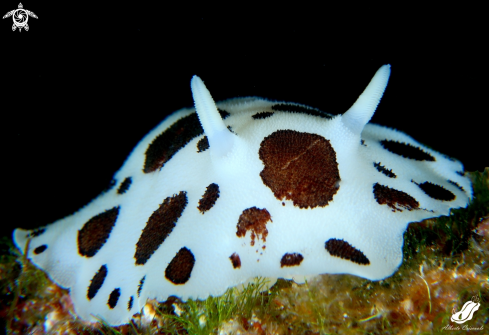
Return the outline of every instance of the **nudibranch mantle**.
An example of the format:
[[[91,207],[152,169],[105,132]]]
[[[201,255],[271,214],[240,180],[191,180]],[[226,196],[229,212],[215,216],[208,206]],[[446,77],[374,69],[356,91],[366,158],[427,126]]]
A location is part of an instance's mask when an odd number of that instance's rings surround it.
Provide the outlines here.
[[[403,235],[409,223],[448,214],[451,208],[465,207],[473,195],[470,180],[464,176],[462,164],[423,145],[401,132],[374,124],[368,124],[384,92],[390,73],[390,65],[384,65],[377,72],[365,90],[349,110],[342,115],[335,116],[301,104],[271,101],[259,98],[238,98],[215,103],[201,79],[194,75],[190,84],[196,108],[184,108],[172,114],[140,141],[121,168],[114,176],[114,186],[74,214],[46,226],[33,230],[15,229],[14,236],[15,245],[23,252],[29,240],[27,257],[59,285],[69,289],[76,313],[83,319],[94,321],[102,319],[111,325],[125,324],[151,297],[163,302],[170,296],[199,299],[222,294],[226,289],[258,276],[274,278],[291,278],[300,283],[309,275],[347,273],[374,280],[380,280],[393,274],[402,262]]]

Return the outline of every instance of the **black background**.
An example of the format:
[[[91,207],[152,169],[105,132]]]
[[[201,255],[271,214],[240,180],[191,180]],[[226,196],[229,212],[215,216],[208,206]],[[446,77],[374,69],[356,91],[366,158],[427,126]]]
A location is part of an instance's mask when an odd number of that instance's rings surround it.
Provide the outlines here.
[[[170,112],[193,105],[189,80],[195,73],[202,78],[216,101],[239,96],[257,96],[302,103],[336,114],[344,113],[356,99],[382,64],[391,63],[392,73],[388,87],[372,122],[399,129],[439,151],[462,161],[468,171],[480,170],[489,165],[487,151],[487,42],[481,8],[440,7],[360,8],[350,5],[343,9],[326,7],[314,8],[296,3],[289,8],[282,4],[272,9],[248,4],[202,9],[186,2],[181,9],[172,4],[145,2],[43,4],[38,1],[23,1],[24,8],[34,12],[39,19],[29,18],[29,31],[11,31],[12,18],[0,20],[1,58],[1,154],[2,234],[10,235],[13,227],[33,227],[47,224],[73,212],[99,194],[107,185],[137,142]],[[19,5],[16,1],[1,1],[1,16]]]

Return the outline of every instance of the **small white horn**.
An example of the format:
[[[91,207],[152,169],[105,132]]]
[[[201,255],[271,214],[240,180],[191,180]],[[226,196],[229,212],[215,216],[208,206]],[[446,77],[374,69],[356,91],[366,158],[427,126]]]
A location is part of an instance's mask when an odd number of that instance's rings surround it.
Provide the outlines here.
[[[232,149],[235,135],[230,132],[224,123],[212,97],[203,82],[198,76],[194,75],[191,81],[191,88],[196,110],[201,124],[208,139],[209,145],[212,155],[219,157],[221,157],[225,155]]]
[[[373,115],[381,99],[387,85],[390,74],[390,65],[386,64],[379,68],[379,69],[371,80],[369,84],[353,105],[349,109],[349,110],[342,115],[342,122],[353,132],[360,135],[364,127],[369,121]]]

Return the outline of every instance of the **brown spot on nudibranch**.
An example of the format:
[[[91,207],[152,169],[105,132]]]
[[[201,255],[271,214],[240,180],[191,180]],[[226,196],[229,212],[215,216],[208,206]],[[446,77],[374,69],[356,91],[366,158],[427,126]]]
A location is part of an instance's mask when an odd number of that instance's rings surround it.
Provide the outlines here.
[[[145,159],[143,171],[145,173],[151,173],[163,167],[166,162],[172,158],[175,153],[176,153],[195,137],[201,135],[203,131],[196,113],[193,113],[180,119],[170,126],[164,132],[157,136],[149,146],[145,153]]]
[[[310,115],[314,116],[318,116],[323,118],[330,119],[333,117],[329,114],[316,109],[313,109],[309,107],[299,106],[301,105],[287,104],[276,104],[271,106],[271,109],[278,111],[281,111],[295,113],[301,113]]]
[[[418,184],[413,181],[422,191],[430,197],[437,200],[447,201],[451,201],[455,199],[456,197],[452,192],[439,185],[430,182],[426,182],[419,184]]]
[[[27,234],[26,238],[30,238],[37,237],[41,235],[45,232],[45,228],[38,228],[40,229],[36,229]]]
[[[395,173],[393,173],[391,169],[387,169],[384,165],[383,167],[380,162],[372,164],[374,165],[374,166],[377,170],[385,175],[390,178],[395,178],[397,177]]]
[[[100,250],[107,240],[116,222],[119,212],[119,207],[115,207],[97,215],[88,220],[78,232],[78,250],[81,256],[92,257]]]
[[[40,254],[46,250],[47,249],[47,245],[43,244],[45,245],[41,245],[37,247],[33,250],[34,254],[38,255],[39,254]]]
[[[232,263],[234,269],[240,268],[241,266],[241,261],[239,255],[236,253],[234,253],[229,257]]]
[[[455,186],[462,191],[465,192],[464,188],[457,183],[451,180],[447,180],[449,183]]]
[[[394,212],[397,210],[402,212],[402,208],[406,209],[410,211],[419,207],[419,203],[417,202],[415,198],[404,192],[385,186],[376,183],[373,188],[374,196],[377,202],[381,205],[385,204],[392,208]]]
[[[237,231],[236,235],[239,237],[244,237],[249,229],[251,232],[251,240],[250,245],[254,247],[255,241],[256,236],[263,238],[262,239],[265,243],[268,232],[266,225],[268,221],[272,222],[270,213],[265,209],[260,209],[256,207],[252,207],[244,210],[240,216],[238,222],[237,227]]]
[[[300,265],[304,258],[300,253],[288,253],[284,254],[281,260],[281,267],[288,266],[286,267],[296,266]]]
[[[294,205],[303,208],[325,207],[331,201],[339,188],[340,177],[335,152],[329,141],[323,137],[316,134],[304,133],[291,130],[279,130],[266,137],[260,144],[259,155],[265,166],[260,175],[265,185],[271,189],[278,200],[287,199],[293,201]]]
[[[209,148],[209,144],[207,136],[205,136],[197,142],[197,149],[198,149],[197,153],[199,153],[203,152]]]
[[[229,115],[230,117],[230,113],[225,110],[223,110],[219,108],[218,107],[218,111],[220,115],[223,120],[227,118]]]
[[[116,306],[120,296],[120,288],[115,288],[111,293],[109,296],[108,302],[107,303],[111,309],[115,308],[115,306]]]
[[[190,250],[183,246],[176,255],[171,261],[167,267],[165,271],[165,277],[174,284],[182,284],[186,283],[189,279],[195,262],[194,256]]]
[[[144,265],[152,255],[169,235],[172,231],[185,208],[188,202],[185,190],[176,195],[166,198],[156,211],[155,210],[148,220],[147,224],[143,230],[139,239],[136,245],[136,251],[134,257],[136,260],[136,265]]]
[[[342,258],[356,263],[362,265],[369,265],[370,261],[369,260],[364,253],[352,246],[347,242],[343,240],[333,238],[325,242],[325,248],[329,253],[329,254],[333,256]]]
[[[217,184],[213,183],[208,186],[207,187],[205,192],[201,199],[199,201],[199,206],[197,207],[202,214],[209,210],[214,206],[216,202],[219,197],[219,187]]]
[[[410,144],[402,143],[396,141],[388,140],[384,140],[380,142],[380,143],[385,149],[395,154],[402,156],[402,157],[420,161],[435,161],[435,158],[421,149]]]
[[[253,115],[252,114],[252,118],[256,120],[259,119],[264,119],[269,117],[273,115],[275,113],[273,112],[259,112]]]
[[[128,302],[128,310],[129,312],[132,308],[133,304],[133,296],[131,296]]]
[[[123,194],[127,191],[128,191],[130,186],[132,182],[132,178],[130,177],[126,177],[119,187],[117,191],[118,194]]]
[[[140,281],[138,285],[137,294],[138,297],[140,297],[140,294],[142,290],[146,276],[144,276]]]
[[[103,284],[108,272],[106,265],[102,265],[95,275],[94,275],[88,288],[87,296],[89,300],[93,299]]]

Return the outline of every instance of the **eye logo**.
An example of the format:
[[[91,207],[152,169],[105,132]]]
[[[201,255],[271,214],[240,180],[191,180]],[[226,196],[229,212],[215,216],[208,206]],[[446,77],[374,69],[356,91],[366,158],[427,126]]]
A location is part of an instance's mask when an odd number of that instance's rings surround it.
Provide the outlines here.
[[[18,8],[11,11],[4,15],[3,19],[10,17],[11,15],[13,19],[12,31],[15,31],[17,27],[18,28],[20,33],[23,27],[27,32],[29,29],[29,27],[27,23],[28,21],[28,17],[30,16],[37,19],[38,18],[33,12],[23,9],[23,5],[19,2]]]
[[[474,296],[473,295],[472,300],[470,300],[465,303],[460,311],[456,312],[455,307],[452,311],[453,315],[452,313],[451,321],[460,324],[464,323],[467,321],[471,320],[473,317],[474,312],[478,310],[480,306],[479,300],[480,302],[480,300],[478,296]]]

